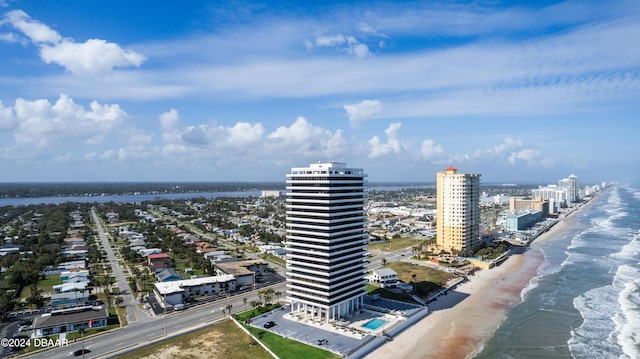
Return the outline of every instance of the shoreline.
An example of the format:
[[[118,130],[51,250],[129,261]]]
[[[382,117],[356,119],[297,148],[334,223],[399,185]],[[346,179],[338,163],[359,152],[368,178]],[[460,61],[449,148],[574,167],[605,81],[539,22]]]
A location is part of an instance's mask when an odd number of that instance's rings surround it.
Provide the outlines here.
[[[471,358],[482,350],[484,342],[492,336],[495,331],[505,319],[507,311],[522,301],[522,292],[538,274],[538,269],[544,262],[544,256],[539,245],[561,235],[575,221],[574,216],[592,204],[597,196],[562,218],[546,232],[537,237],[523,253],[511,255],[508,259],[492,269],[479,271],[447,294],[439,296],[437,300],[429,304],[430,314],[395,337],[393,341],[385,344],[365,357],[372,359],[386,359],[390,357],[415,358]]]

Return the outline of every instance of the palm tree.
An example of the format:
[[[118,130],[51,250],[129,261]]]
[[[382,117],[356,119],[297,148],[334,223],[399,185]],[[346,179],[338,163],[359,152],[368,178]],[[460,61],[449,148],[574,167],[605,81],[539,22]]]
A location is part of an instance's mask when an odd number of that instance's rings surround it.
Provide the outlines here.
[[[417,295],[416,288],[416,280],[417,274],[413,273],[411,277],[411,281],[413,285],[413,289],[414,293],[416,293]]]
[[[233,305],[229,303],[230,304],[227,304],[226,308],[228,312],[229,318],[230,320],[231,310],[233,306]]]

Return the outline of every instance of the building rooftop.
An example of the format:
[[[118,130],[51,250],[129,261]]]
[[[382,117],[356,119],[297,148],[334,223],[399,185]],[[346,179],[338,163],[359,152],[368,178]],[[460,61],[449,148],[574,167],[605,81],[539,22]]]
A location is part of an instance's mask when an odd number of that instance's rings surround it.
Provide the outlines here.
[[[205,277],[175,281],[158,283],[153,283],[160,295],[182,292],[184,291],[183,287],[190,287],[203,285],[215,283],[223,283],[235,280],[235,277],[232,275],[222,275],[216,276]]]
[[[108,317],[107,309],[102,306],[95,307],[82,307],[59,311],[54,311],[35,318],[33,329],[52,327],[69,323],[82,322],[91,320],[102,319]]]
[[[379,269],[374,269],[373,272],[374,273],[382,277],[387,276],[397,275],[397,273],[393,270],[390,268],[383,268]]]
[[[253,265],[266,265],[267,263],[263,260],[248,260],[246,261],[241,261],[218,263],[215,264],[220,270],[231,275],[238,276],[248,275],[252,275],[254,272],[246,268]]]

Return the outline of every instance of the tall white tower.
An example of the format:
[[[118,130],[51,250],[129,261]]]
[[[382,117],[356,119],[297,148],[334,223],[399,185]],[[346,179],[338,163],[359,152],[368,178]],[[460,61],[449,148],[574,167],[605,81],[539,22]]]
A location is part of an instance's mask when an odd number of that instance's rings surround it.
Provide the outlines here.
[[[341,318],[349,318],[353,313],[362,309],[365,292],[366,269],[367,217],[365,207],[367,199],[365,191],[366,175],[361,168],[348,168],[345,163],[329,162],[318,162],[307,167],[293,168],[287,176],[286,210],[287,290],[287,298],[291,304],[291,311],[306,317],[310,316],[327,322]]]

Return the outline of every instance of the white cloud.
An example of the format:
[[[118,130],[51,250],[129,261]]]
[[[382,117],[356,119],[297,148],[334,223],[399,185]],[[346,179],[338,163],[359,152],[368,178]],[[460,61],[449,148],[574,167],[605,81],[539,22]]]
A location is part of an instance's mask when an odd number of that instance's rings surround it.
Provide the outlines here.
[[[454,155],[449,157],[449,162],[462,162],[469,161],[487,163],[497,163],[517,166],[523,163],[529,166],[542,166],[547,167],[555,162],[554,158],[548,155],[544,155],[532,145],[520,139],[516,139],[509,137],[505,137],[500,144],[491,147],[479,149],[460,155]]]
[[[444,150],[441,144],[436,144],[432,139],[427,139],[422,142],[420,152],[420,156],[425,159],[431,160],[435,160],[443,158],[444,154]]]
[[[312,41],[308,40],[305,40],[305,46],[307,50],[311,50],[315,47],[331,47],[355,56],[359,58],[363,58],[369,54],[369,49],[367,45],[359,41],[353,36],[345,36],[340,34],[329,36],[319,36]]]
[[[266,145],[271,153],[297,153],[305,157],[313,157],[322,158],[331,157],[343,151],[346,142],[342,136],[343,131],[339,129],[334,132],[318,126],[314,126],[303,117],[298,117],[291,126],[281,126],[267,136],[268,141]]]
[[[253,124],[245,122],[239,122],[230,127],[211,124],[203,124],[192,126],[181,127],[178,110],[172,109],[159,116],[164,144],[162,150],[165,155],[190,155],[203,157],[220,156],[226,153],[234,157],[247,153],[256,151],[263,138],[264,128],[260,123]]]
[[[115,67],[123,67],[132,66],[139,67],[145,59],[144,56],[133,51],[125,50],[121,48],[115,43],[109,43],[104,40],[96,39],[90,39],[83,43],[75,43],[68,40],[64,40],[51,46],[41,46],[41,56],[44,62],[49,63],[55,63],[61,65],[74,74],[85,74],[104,73],[110,71]]]
[[[356,104],[349,104],[342,106],[347,113],[350,121],[353,123],[369,118],[383,111],[383,106],[381,102],[377,100],[372,100],[366,99]]]
[[[385,130],[385,134],[387,138],[387,143],[382,143],[380,139],[376,136],[375,136],[369,140],[370,150],[368,157],[373,159],[386,156],[392,154],[398,154],[407,149],[407,144],[399,139],[397,133],[401,126],[401,123],[393,123]]]
[[[14,33],[10,33],[12,32],[8,33],[0,33],[0,41],[11,43],[15,43],[19,41],[18,36]]]
[[[0,100],[0,130],[7,129],[11,129],[14,125],[15,121],[13,116],[13,112],[11,107],[5,107]]]
[[[540,152],[536,150],[530,149],[525,149],[520,151],[514,152],[509,156],[508,160],[511,164],[515,164],[518,160],[522,160],[530,164],[534,163],[540,156]]]
[[[100,39],[90,39],[83,43],[78,43],[68,38],[64,38],[57,32],[46,25],[32,19],[22,10],[9,11],[5,16],[6,21],[30,39],[40,50],[40,56],[45,63],[55,63],[75,74],[96,74],[109,72],[115,67],[126,67],[131,66],[138,67],[147,59],[142,55],[130,50],[124,50],[118,44],[110,43]]]
[[[53,105],[46,99],[30,101],[19,98],[15,101],[13,120],[15,124],[14,138],[16,145],[29,151],[35,151],[42,150],[67,141],[78,141],[91,144],[100,142],[105,135],[125,120],[127,115],[117,104],[109,105],[92,102],[88,111],[82,106],[77,104],[66,95],[61,94],[59,98]]]
[[[37,21],[33,20],[23,10],[16,10],[6,13],[5,17],[8,22],[25,35],[35,43],[55,43],[59,42],[63,39],[56,31],[52,30],[47,26]]]
[[[334,47],[338,45],[341,45],[347,42],[347,38],[345,36],[341,35],[336,35],[332,36],[320,36],[315,39],[315,46],[322,47],[324,46],[329,47]]]

